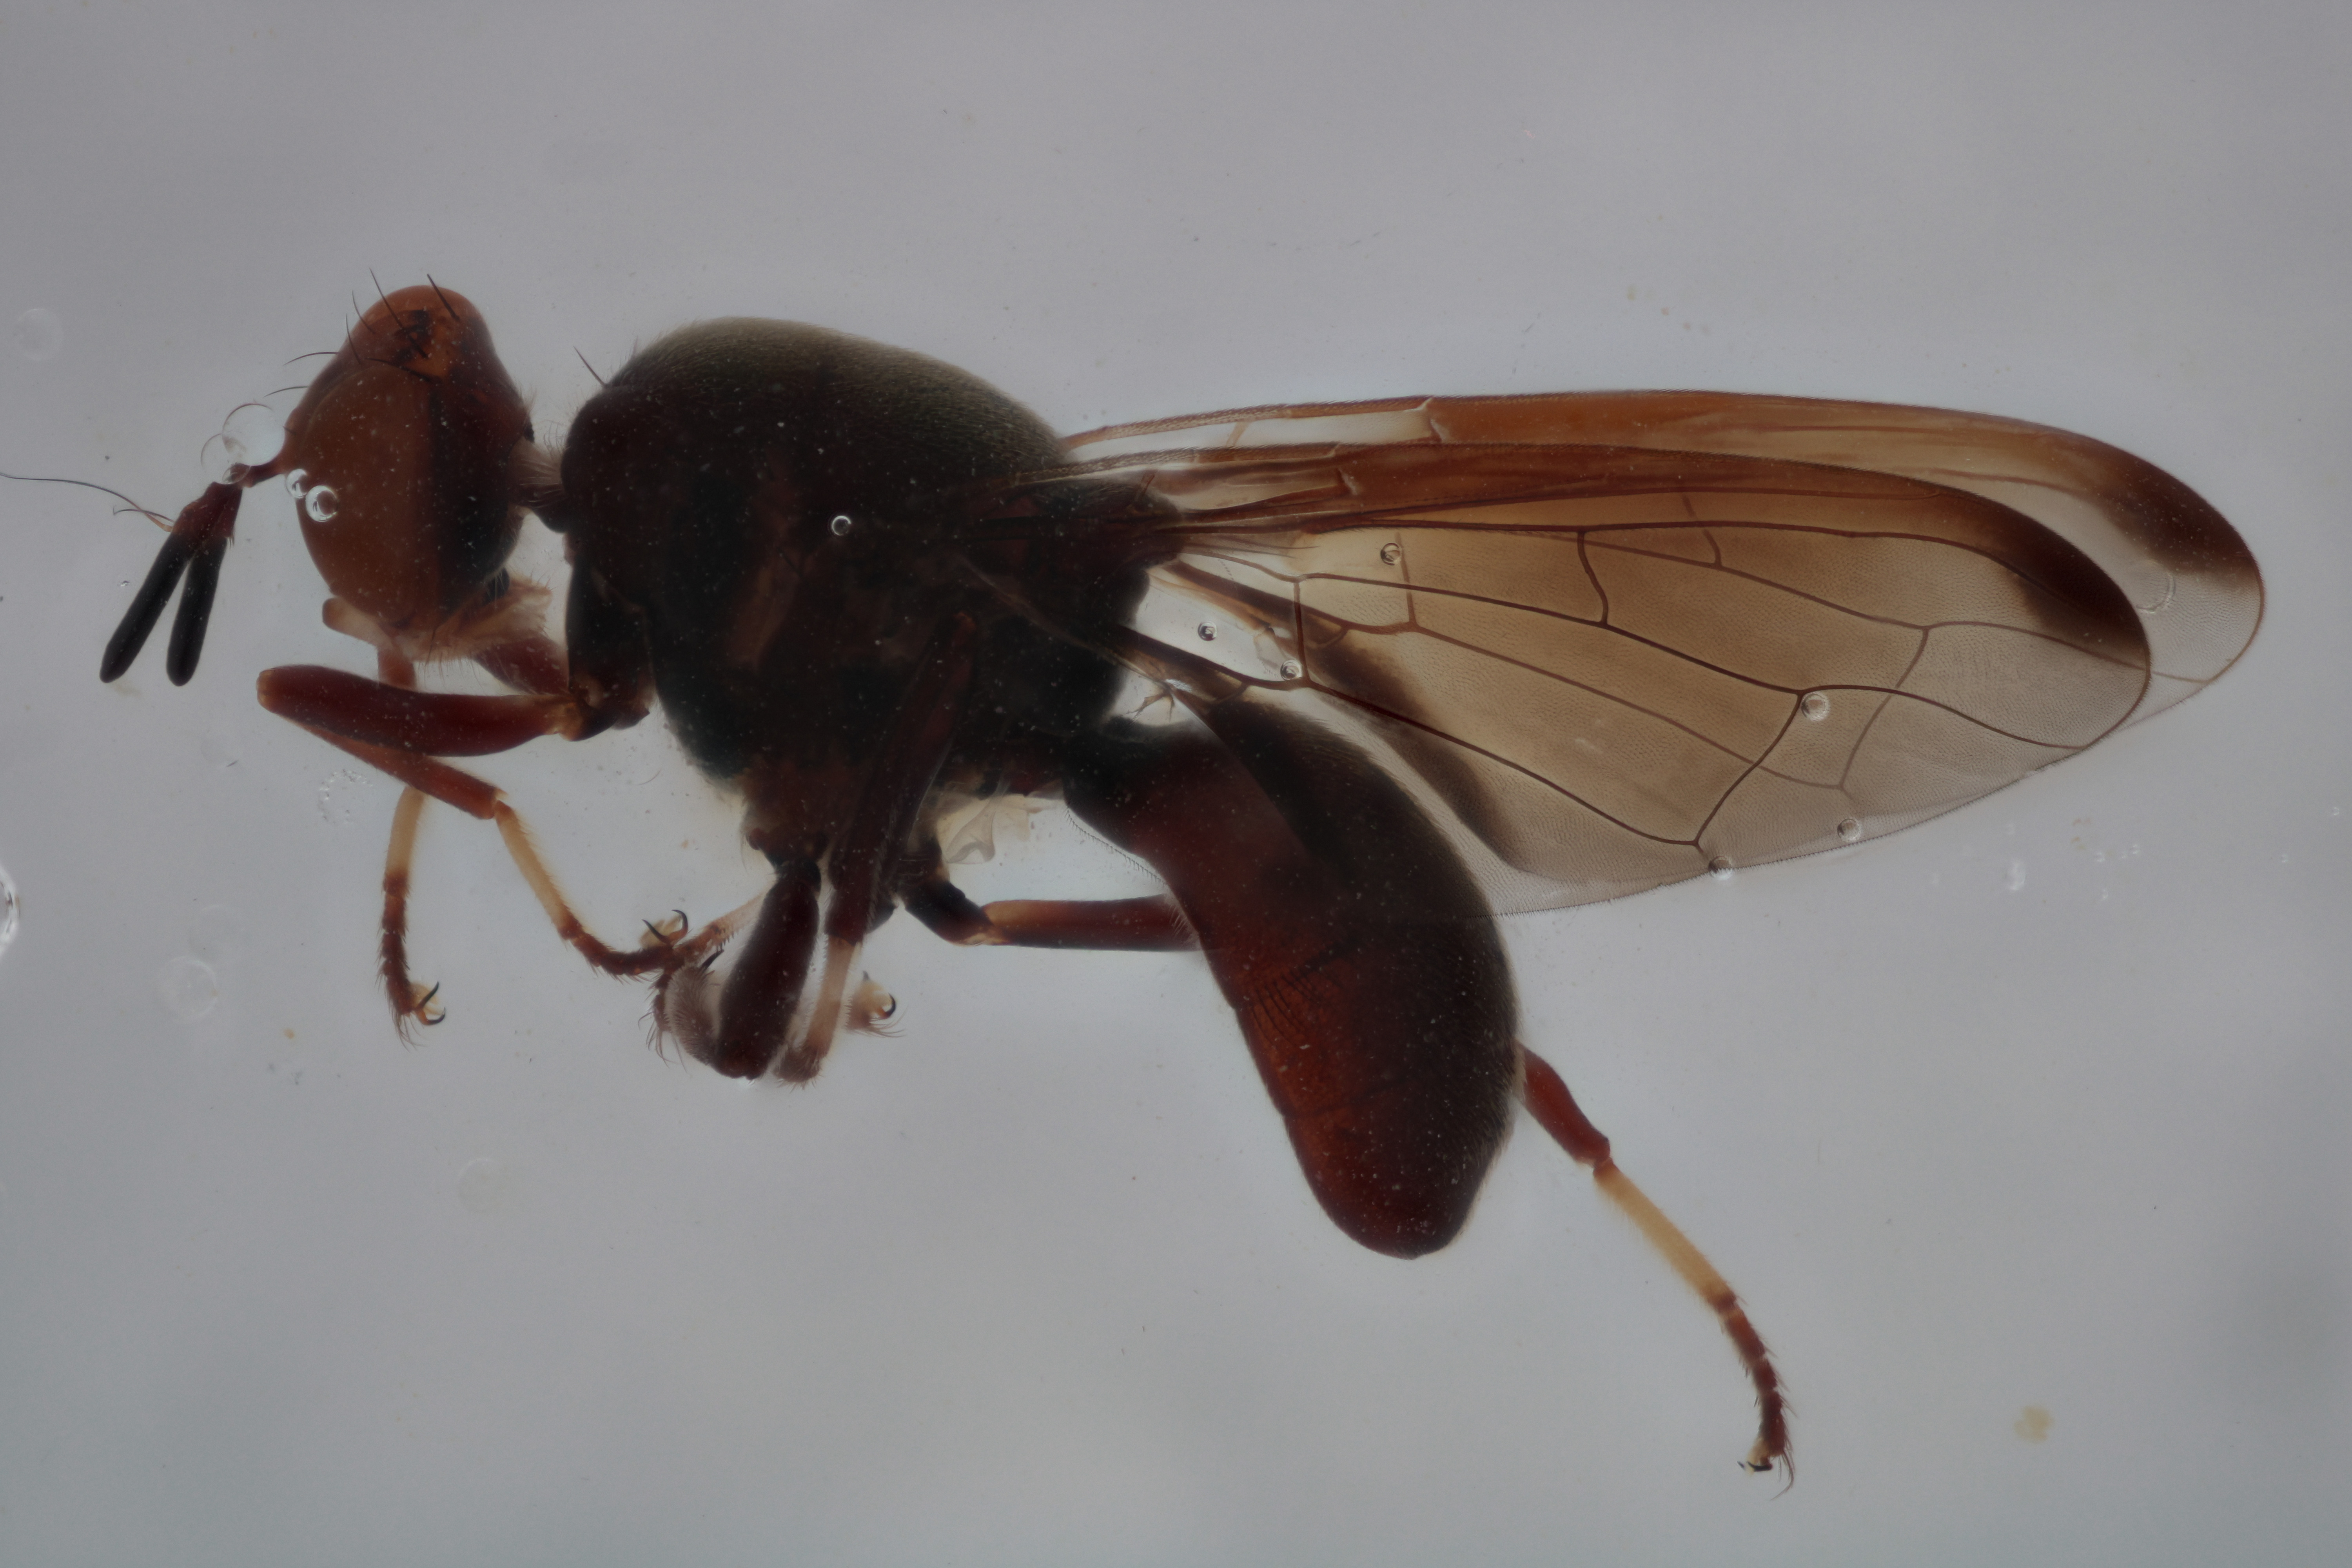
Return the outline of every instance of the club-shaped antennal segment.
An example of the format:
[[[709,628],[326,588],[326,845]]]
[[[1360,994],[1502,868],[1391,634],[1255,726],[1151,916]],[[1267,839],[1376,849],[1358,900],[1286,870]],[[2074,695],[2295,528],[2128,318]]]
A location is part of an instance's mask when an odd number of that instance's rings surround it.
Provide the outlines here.
[[[179,514],[139,590],[106,646],[100,667],[101,680],[112,681],[125,673],[137,658],[175,589],[186,578],[167,652],[166,673],[174,685],[185,685],[196,670],[215,598],[221,563],[233,535],[244,488],[244,475],[237,481],[215,483]]]

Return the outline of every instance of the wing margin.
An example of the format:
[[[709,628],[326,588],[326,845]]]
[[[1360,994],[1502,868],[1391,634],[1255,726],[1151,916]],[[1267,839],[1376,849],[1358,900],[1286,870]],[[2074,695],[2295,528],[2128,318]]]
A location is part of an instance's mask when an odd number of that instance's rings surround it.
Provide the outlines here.
[[[1010,513],[1049,511],[1135,530],[1160,553],[1130,663],[1211,700],[1296,703],[1390,757],[1449,825],[1501,909],[1557,907],[1875,837],[1988,794],[2209,684],[2242,653],[2261,620],[2261,576],[2242,540],[2210,506],[2160,469],[2088,437],[1992,416],[1863,404],[1696,393],[1591,394],[1269,407],[1110,427],[1072,438],[1073,468],[1025,481]]]

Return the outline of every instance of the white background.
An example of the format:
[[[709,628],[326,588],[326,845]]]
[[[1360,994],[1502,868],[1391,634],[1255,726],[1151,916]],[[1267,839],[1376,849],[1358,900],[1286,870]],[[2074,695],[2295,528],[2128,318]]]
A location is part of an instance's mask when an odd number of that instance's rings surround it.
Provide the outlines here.
[[[1416,5],[519,7],[92,4],[0,9],[0,468],[103,480],[167,511],[196,494],[222,418],[339,342],[353,295],[435,277],[478,302],[550,435],[636,341],[707,314],[798,317],[917,347],[982,374],[1064,428],[1264,401],[1658,384],[1982,408],[2087,431],[2175,471],[2244,531],[2272,592],[2252,654],[2210,692],[1969,811],[1859,850],[1509,926],[1532,1031],[1641,1179],[1745,1292],[1794,1390],[1799,1484],[1744,1477],[1748,1394],[1711,1321],[1544,1140],[1518,1137],[1457,1247],[1409,1265],[1353,1248],[1318,1213],[1197,959],[953,952],[897,921],[868,959],[905,1004],[900,1038],[851,1039],[809,1091],[739,1087],[645,1049],[642,993],[591,975],[552,938],[482,824],[428,816],[415,946],[451,1015],[419,1049],[399,1045],[371,979],[382,842],[395,794],[253,705],[252,676],[273,662],[369,663],[328,632],[281,493],[256,492],[197,680],[169,688],[157,647],[110,689],[97,657],[160,536],[88,490],[0,486],[0,851],[23,913],[0,968],[0,1560],[12,1563],[1865,1563],[2333,1562],[2352,1525],[2352,1051],[2347,1051],[2347,429],[2352,429],[2352,16],[2340,5]],[[491,760],[592,918],[614,936],[676,905],[709,916],[759,888],[730,821],[653,726]],[[1064,823],[986,886],[1087,890],[1123,874]]]

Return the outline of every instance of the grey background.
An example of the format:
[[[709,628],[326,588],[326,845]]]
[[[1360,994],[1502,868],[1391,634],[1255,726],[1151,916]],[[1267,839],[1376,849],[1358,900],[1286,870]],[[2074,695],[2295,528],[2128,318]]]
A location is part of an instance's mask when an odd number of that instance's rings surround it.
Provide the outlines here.
[[[1270,400],[1679,384],[1990,409],[2090,432],[2167,466],[2238,522],[2270,580],[2268,624],[2216,689],[1997,798],[1879,846],[1510,926],[1531,1028],[1640,1178],[1747,1294],[1793,1386],[1801,1479],[1790,1494],[1739,1473],[1748,1397],[1711,1322],[1547,1142],[1518,1137],[1460,1245],[1411,1266],[1354,1249],[1317,1212],[1197,960],[956,952],[894,921],[868,960],[905,1004],[898,1039],[852,1039],[808,1092],[735,1086],[646,1050],[641,992],[590,976],[551,937],[484,826],[435,813],[419,864],[417,962],[447,987],[448,1025],[403,1049],[372,984],[374,886],[394,793],[253,705],[250,679],[269,663],[367,661],[316,621],[321,591],[276,492],[250,507],[197,681],[96,680],[97,654],[158,537],[87,490],[0,486],[0,849],[23,919],[0,967],[0,1563],[2159,1563],[2333,1561],[2352,1521],[2346,947],[2347,237],[2352,23],[2340,6],[140,6],[0,8],[0,468],[100,479],[169,511],[197,492],[223,416],[338,342],[352,296],[434,276],[480,303],[551,434],[636,340],[713,313],[799,317],[921,348],[995,380],[1064,428]],[[654,727],[490,760],[591,917],[614,934],[674,906],[712,915],[759,887],[729,818]],[[982,891],[1121,889],[1135,874],[1057,817],[972,884]]]

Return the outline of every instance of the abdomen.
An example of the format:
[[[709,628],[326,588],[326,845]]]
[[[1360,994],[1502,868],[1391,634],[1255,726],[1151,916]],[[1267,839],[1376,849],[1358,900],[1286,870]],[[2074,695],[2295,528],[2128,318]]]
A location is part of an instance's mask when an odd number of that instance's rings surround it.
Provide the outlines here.
[[[1357,748],[1276,709],[1244,700],[1211,710],[1213,731],[1124,729],[1083,752],[1070,776],[1070,804],[1086,820],[1154,866],[1193,924],[1318,1199],[1341,1230],[1373,1250],[1405,1258],[1438,1249],[1458,1235],[1507,1127],[1518,1066],[1514,990],[1490,910],[1458,858],[1412,798]]]

